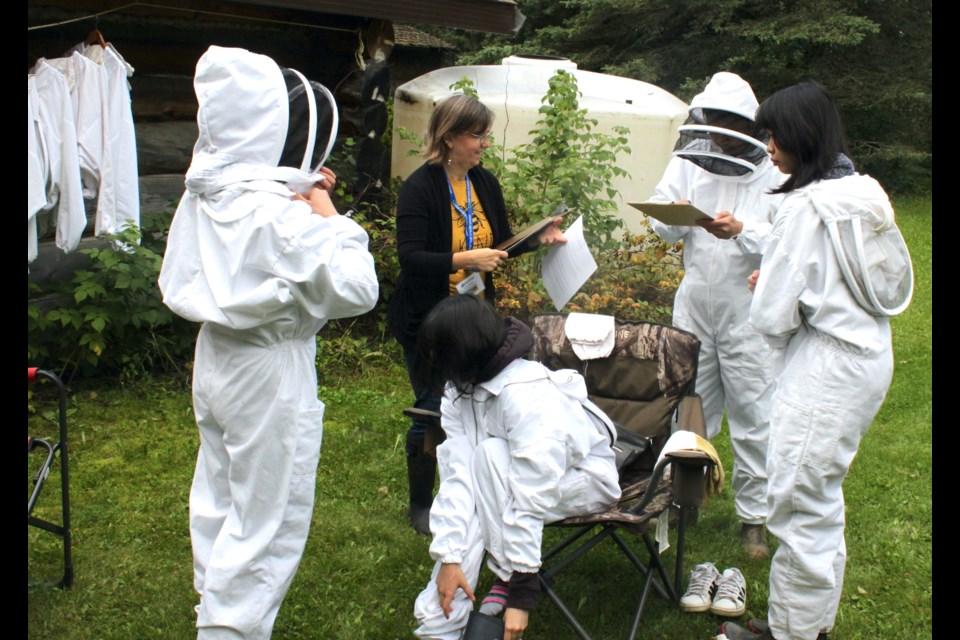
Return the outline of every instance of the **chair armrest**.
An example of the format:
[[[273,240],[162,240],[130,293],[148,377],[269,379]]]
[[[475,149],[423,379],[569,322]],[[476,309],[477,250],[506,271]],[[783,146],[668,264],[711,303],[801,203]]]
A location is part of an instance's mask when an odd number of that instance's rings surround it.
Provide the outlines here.
[[[441,413],[425,409],[413,407],[408,407],[403,410],[404,415],[411,418],[421,420],[428,423],[433,421],[439,424],[441,417]]]
[[[445,439],[446,435],[441,426],[441,413],[421,408],[410,407],[403,410],[404,415],[413,419],[422,421],[426,423],[424,446],[424,451],[430,455],[436,457],[436,447],[440,445]]]
[[[706,439],[706,428],[701,397],[694,392],[683,397],[677,407],[676,412],[676,428],[680,430],[691,431]]]
[[[666,454],[665,458],[671,460],[673,467],[672,477],[674,498],[675,503],[681,506],[698,507],[703,503],[706,491],[707,474],[710,468],[715,465],[715,461],[706,453],[698,450],[677,450]]]
[[[715,464],[714,460],[705,452],[693,449],[684,449],[682,450],[676,450],[665,454],[666,457],[673,459],[675,464],[691,465],[696,466],[711,466]]]

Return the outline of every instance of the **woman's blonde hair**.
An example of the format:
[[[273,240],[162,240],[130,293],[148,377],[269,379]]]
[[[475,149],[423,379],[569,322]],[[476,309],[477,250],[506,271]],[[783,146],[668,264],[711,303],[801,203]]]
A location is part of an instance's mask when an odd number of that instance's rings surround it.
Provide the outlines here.
[[[425,160],[432,164],[442,163],[446,160],[449,149],[446,144],[446,137],[469,133],[486,134],[493,122],[494,114],[490,109],[474,97],[464,94],[455,94],[443,99],[437,104],[430,118],[426,138]]]

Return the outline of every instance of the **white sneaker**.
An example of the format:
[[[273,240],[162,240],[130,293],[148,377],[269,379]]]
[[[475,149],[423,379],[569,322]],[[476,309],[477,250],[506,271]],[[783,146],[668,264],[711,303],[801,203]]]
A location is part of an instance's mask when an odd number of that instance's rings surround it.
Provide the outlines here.
[[[745,611],[746,595],[746,582],[740,570],[735,568],[728,568],[723,572],[717,584],[717,590],[710,611],[718,616],[735,617],[743,615]]]
[[[681,597],[680,602],[681,609],[686,612],[703,612],[710,609],[721,575],[713,563],[705,562],[694,567],[686,593]]]

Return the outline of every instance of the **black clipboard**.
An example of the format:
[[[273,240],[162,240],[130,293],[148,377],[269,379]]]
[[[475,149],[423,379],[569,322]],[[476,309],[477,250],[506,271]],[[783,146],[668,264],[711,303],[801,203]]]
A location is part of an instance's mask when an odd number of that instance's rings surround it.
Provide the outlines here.
[[[508,257],[513,257],[519,253],[530,239],[535,237],[543,230],[560,219],[571,211],[564,203],[561,203],[554,212],[554,213],[531,225],[495,246],[494,249],[508,252]]]
[[[563,216],[560,215],[551,215],[528,227],[495,246],[494,249],[506,251],[510,257],[514,257],[524,246],[530,240],[535,237],[544,229],[555,222]]]

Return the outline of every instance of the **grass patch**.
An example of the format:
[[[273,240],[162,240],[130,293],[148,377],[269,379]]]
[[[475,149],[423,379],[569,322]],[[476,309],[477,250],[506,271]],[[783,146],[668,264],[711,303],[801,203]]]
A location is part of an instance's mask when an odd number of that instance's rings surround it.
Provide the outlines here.
[[[195,637],[191,555],[187,518],[187,499],[198,443],[188,388],[182,379],[148,378],[120,387],[112,381],[78,382],[70,390],[70,455],[75,575],[73,590],[27,587],[28,638],[68,640],[175,639]],[[386,343],[375,358],[359,356],[335,372],[321,370],[320,398],[327,403],[314,518],[302,563],[276,622],[275,639],[387,640],[413,637],[412,602],[429,577],[428,540],[406,526],[406,481],[403,444],[406,422],[400,411],[412,401],[399,350]],[[930,197],[897,200],[897,219],[912,251],[917,286],[912,307],[893,321],[896,372],[885,404],[865,438],[846,482],[848,563],[843,599],[832,640],[932,637],[932,214]],[[612,547],[595,553],[558,580],[557,586],[598,639],[625,636],[639,584]],[[765,613],[769,562],[746,559],[737,542],[738,527],[729,487],[703,510],[699,524],[688,532],[685,570],[702,561],[741,568],[748,581],[747,616]],[[642,621],[641,637],[685,640],[712,637],[720,620],[708,614],[690,615],[652,594]],[[28,527],[27,567],[29,580],[58,579],[61,555],[58,537]],[[48,418],[56,406],[51,385],[32,385],[28,398],[29,433],[55,437],[57,425]],[[546,601],[532,617],[527,640],[552,640],[574,638],[557,611]],[[56,469],[45,486],[36,514],[57,520],[59,480]],[[728,471],[733,462],[726,430],[714,442]],[[562,533],[549,530],[545,545]]]

